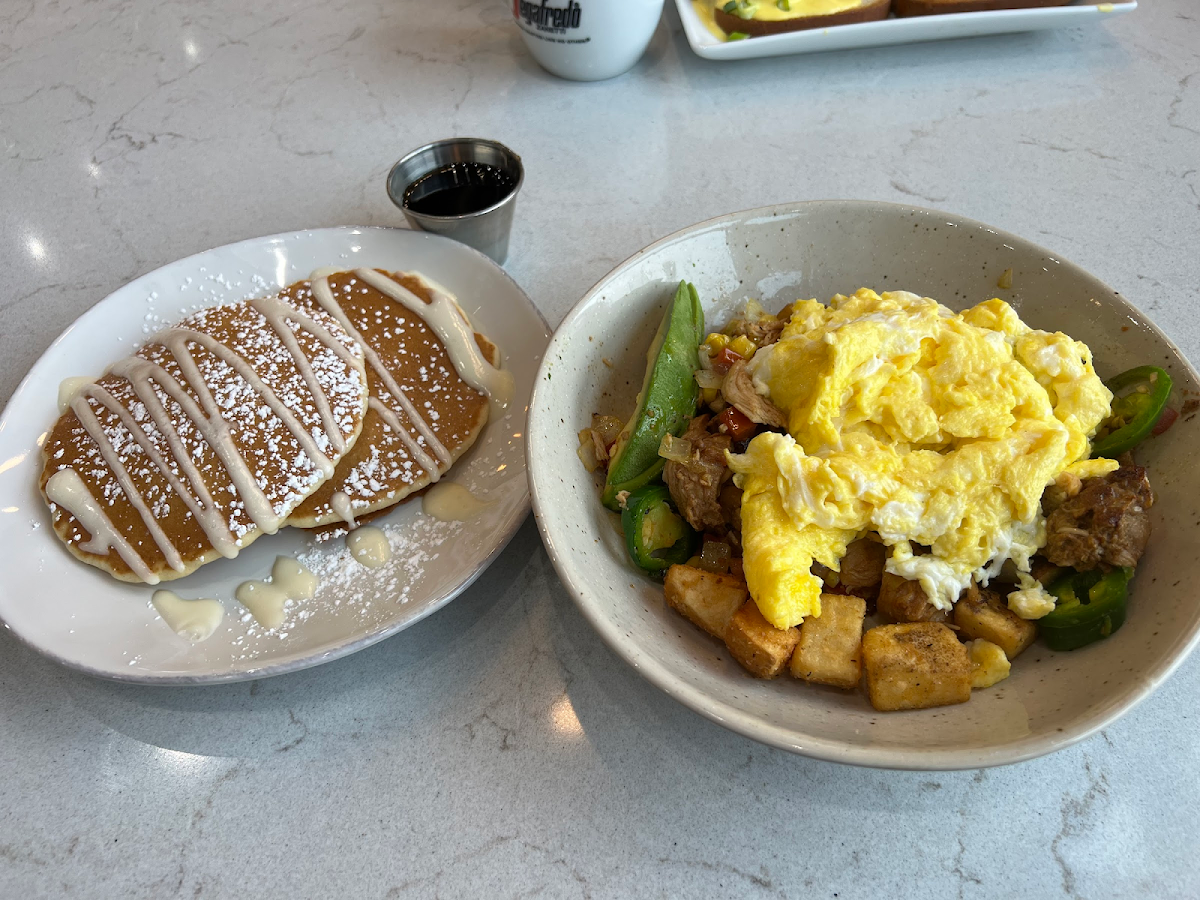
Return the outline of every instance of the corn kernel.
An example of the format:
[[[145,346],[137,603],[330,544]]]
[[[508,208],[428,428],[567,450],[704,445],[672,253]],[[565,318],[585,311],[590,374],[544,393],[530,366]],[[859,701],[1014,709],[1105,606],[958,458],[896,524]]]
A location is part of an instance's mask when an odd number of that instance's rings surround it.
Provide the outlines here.
[[[715,354],[726,348],[729,344],[729,336],[716,332],[708,335],[703,344],[708,347],[711,354]]]
[[[706,405],[711,403],[716,400],[719,395],[718,389],[714,388],[702,388],[700,394],[702,403]]]
[[[729,348],[740,356],[747,359],[751,358],[755,353],[757,348],[752,340],[744,335],[739,335],[729,342]]]

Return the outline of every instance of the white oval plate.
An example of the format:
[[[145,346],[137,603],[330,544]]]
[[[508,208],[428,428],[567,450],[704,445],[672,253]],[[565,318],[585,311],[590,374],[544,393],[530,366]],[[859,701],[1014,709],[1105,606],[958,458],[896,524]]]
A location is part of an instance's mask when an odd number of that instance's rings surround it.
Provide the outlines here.
[[[442,607],[474,582],[506,545],[529,510],[523,435],[527,405],[536,370],[550,336],[548,326],[520,287],[490,259],[465,245],[435,235],[399,229],[332,228],[258,238],[214,249],[162,267],[117,290],[75,321],[46,351],[12,396],[0,424],[0,621],[23,641],[62,664],[102,677],[133,682],[191,684],[242,680],[284,673],[341,657],[388,637]],[[474,447],[458,462],[446,478],[497,502],[469,523],[442,523],[424,515],[418,498],[372,523],[387,532],[394,553],[390,564],[372,571],[352,561],[341,538],[320,542],[296,528],[261,538],[233,560],[218,560],[167,586],[186,597],[217,597],[227,609],[223,624],[209,640],[195,645],[177,636],[150,606],[151,588],[123,583],[72,558],[53,533],[36,482],[42,464],[38,444],[56,418],[57,387],[67,376],[97,376],[156,331],[197,308],[270,293],[328,266],[420,271],[450,289],[478,329],[497,343],[515,380],[514,400],[500,421],[490,421]],[[241,580],[266,577],[277,554],[298,557],[323,578],[315,599],[291,607],[284,627],[265,633],[232,598]]]
[[[1134,581],[1127,622],[1112,638],[1071,653],[1055,653],[1037,643],[1014,661],[1010,678],[959,706],[900,713],[876,713],[861,693],[800,683],[786,674],[776,681],[757,681],[742,670],[722,645],[666,607],[661,586],[644,577],[629,563],[614,515],[600,506],[596,482],[573,457],[577,433],[595,412],[627,417],[643,378],[646,348],[680,279],[697,286],[710,326],[722,325],[745,296],[760,298],[773,310],[799,297],[822,299],[863,286],[919,292],[958,310],[997,295],[1009,301],[1032,327],[1064,331],[1090,345],[1102,377],[1148,362],[1167,368],[1175,379],[1177,404],[1200,388],[1195,371],[1157,327],[1096,278],[1028,241],[959,216],[895,204],[855,201],[817,201],[746,211],[695,225],[651,245],[614,269],[584,296],[554,334],[534,390],[529,423],[530,480],[535,516],[554,564],[576,603],[609,646],[654,684],[711,720],[765,743],[809,756],[860,765],[921,769],[969,768],[1021,761],[1069,745],[1112,722],[1161,683],[1200,639],[1200,609],[1193,586],[1200,577],[1197,514],[1200,478],[1193,448],[1194,424],[1183,421],[1138,453],[1160,498],[1152,511],[1154,535]],[[996,280],[1011,266],[1014,287],[999,290]]]
[[[788,32],[731,42],[722,40],[709,32],[690,0],[675,0],[688,43],[697,55],[712,60],[734,60],[884,46],[1081,26],[1135,10],[1137,1],[1097,3],[1092,0],[1079,0],[1063,6],[1007,9],[908,17],[891,17],[877,21]]]

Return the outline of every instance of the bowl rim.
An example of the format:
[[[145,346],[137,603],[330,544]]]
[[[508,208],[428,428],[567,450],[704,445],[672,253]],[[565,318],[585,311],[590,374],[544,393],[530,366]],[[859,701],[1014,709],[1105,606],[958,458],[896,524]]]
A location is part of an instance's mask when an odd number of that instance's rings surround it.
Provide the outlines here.
[[[1170,677],[1200,642],[1200,619],[1192,626],[1191,633],[1166,661],[1134,677],[1118,699],[1090,718],[1048,734],[1030,735],[995,747],[968,749],[905,749],[849,746],[837,740],[799,735],[792,729],[763,720],[682,681],[670,669],[653,658],[639,653],[588,598],[586,586],[575,577],[569,549],[560,551],[543,515],[547,502],[541,484],[543,472],[539,462],[546,378],[556,353],[597,295],[639,258],[705,230],[743,219],[799,213],[827,206],[858,212],[875,210],[937,217],[955,226],[987,230],[1012,247],[1054,260],[1070,273],[1098,283],[1127,312],[1146,325],[1194,379],[1200,381],[1195,368],[1163,330],[1115,290],[1083,268],[1032,241],[974,219],[941,210],[885,201],[824,199],[781,203],[728,213],[685,226],[633,253],[592,284],[555,330],[536,375],[527,422],[526,464],[534,517],[551,562],[576,605],[609,648],[646,679],[669,696],[717,724],[766,745],[816,759],[858,766],[918,771],[962,770],[1013,764],[1058,751],[1090,737],[1133,709]]]

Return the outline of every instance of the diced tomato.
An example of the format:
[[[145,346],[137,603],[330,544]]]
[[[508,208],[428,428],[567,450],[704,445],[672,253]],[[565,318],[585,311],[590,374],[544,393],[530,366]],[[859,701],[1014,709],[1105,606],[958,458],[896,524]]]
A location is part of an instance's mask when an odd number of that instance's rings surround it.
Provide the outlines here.
[[[724,375],[738,360],[744,359],[741,355],[726,347],[711,358],[712,369]]]
[[[747,440],[755,434],[758,426],[735,407],[729,406],[717,416],[718,426],[718,431],[728,435],[735,441]]]
[[[1172,407],[1169,406],[1164,408],[1159,418],[1151,432],[1152,436],[1159,436],[1169,429],[1174,423],[1178,417],[1178,412]]]

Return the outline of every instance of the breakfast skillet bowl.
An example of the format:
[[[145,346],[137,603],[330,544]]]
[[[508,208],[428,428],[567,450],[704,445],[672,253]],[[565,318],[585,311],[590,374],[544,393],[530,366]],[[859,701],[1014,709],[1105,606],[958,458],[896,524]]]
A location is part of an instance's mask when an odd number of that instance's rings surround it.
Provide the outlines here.
[[[667,694],[725,727],[764,743],[814,758],[859,765],[911,769],[959,769],[1014,763],[1061,749],[1102,729],[1151,693],[1181,663],[1200,637],[1200,607],[1190,586],[1197,572],[1200,473],[1192,463],[1190,407],[1172,429],[1138,448],[1137,462],[1148,470],[1155,493],[1149,545],[1135,572],[1125,625],[1106,639],[1074,651],[1057,653],[1038,640],[1013,663],[1010,678],[973,694],[969,703],[903,712],[876,712],[863,692],[803,683],[786,673],[771,681],[749,677],[722,644],[667,607],[662,586],[630,563],[618,516],[600,504],[598,479],[575,456],[578,432],[591,424],[593,413],[628,418],[642,384],[650,342],[680,281],[694,283],[703,306],[706,332],[721,327],[752,297],[772,312],[797,299],[828,299],[865,287],[879,292],[902,290],[933,298],[957,312],[996,296],[1008,302],[1031,328],[1067,334],[1090,347],[1101,379],[1143,364],[1158,366],[1171,373],[1176,407],[1200,395],[1197,374],[1171,342],[1133,306],[1092,275],[1027,241],[968,219],[933,210],[868,201],[812,201],[735,213],[696,225],[654,243],[614,269],[586,294],[558,328],[537,378],[530,410],[527,452],[535,517],[550,556],[569,594],[609,647]]]

